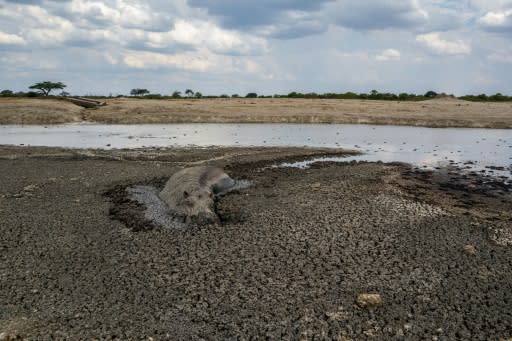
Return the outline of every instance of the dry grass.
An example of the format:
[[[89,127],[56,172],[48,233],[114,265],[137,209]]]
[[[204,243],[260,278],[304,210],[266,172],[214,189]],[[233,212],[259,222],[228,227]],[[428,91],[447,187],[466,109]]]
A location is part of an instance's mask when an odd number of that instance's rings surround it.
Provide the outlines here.
[[[0,98],[0,124],[51,124],[77,122],[82,121],[82,108],[63,100],[51,99],[23,98]]]
[[[83,121],[118,124],[169,123],[349,123],[384,124],[443,127],[512,128],[512,103],[483,103],[471,102],[454,99],[440,99],[418,102],[346,100],[306,99],[242,99],[160,100],[130,99],[108,99],[108,105],[94,110],[86,110],[63,101],[36,99],[0,99],[0,124],[18,123],[31,124],[59,123]]]

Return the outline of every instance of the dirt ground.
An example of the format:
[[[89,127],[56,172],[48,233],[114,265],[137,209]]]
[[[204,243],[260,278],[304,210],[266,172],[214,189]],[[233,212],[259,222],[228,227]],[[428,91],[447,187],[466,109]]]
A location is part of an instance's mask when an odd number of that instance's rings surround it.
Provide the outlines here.
[[[159,123],[347,123],[384,124],[438,127],[459,127],[512,128],[512,103],[479,103],[447,98],[416,102],[356,100],[298,99],[205,99],[156,100],[120,98],[106,100],[107,105],[96,109],[83,109],[63,100],[30,98],[26,99],[0,98],[0,124],[44,124],[87,121],[86,122],[125,124]]]
[[[116,150],[108,151],[0,147],[0,332],[2,336],[28,340],[186,340],[235,339],[424,340],[507,340],[512,337],[512,194],[510,185],[485,183],[477,175],[468,176],[450,172],[418,172],[403,164],[363,163],[316,164],[308,170],[267,167],[282,161],[328,154],[333,150],[262,148]],[[223,166],[232,177],[253,180],[256,186],[224,196],[216,205],[222,224],[176,230],[143,227],[149,224],[140,218],[141,208],[128,200],[122,188],[140,183],[161,186],[167,177],[181,167],[205,163]],[[379,294],[382,301],[365,307],[359,294]]]

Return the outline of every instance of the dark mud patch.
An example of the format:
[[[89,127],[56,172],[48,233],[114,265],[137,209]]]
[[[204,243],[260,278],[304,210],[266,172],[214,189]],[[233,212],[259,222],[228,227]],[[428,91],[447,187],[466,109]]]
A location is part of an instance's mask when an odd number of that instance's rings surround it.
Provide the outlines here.
[[[441,207],[452,214],[465,216],[471,220],[471,225],[475,228],[481,228],[486,232],[488,239],[501,246],[512,246],[512,184],[509,178],[501,177],[494,177],[476,172],[467,172],[457,167],[447,167],[432,171],[427,171],[415,169],[402,170],[401,179],[395,182],[414,200]]]
[[[125,225],[128,228],[135,232],[153,230],[156,226],[154,223],[145,219],[144,214],[146,207],[134,200],[130,199],[130,195],[126,189],[138,185],[151,186],[162,189],[168,178],[166,177],[159,177],[157,178],[153,178],[146,181],[141,181],[136,184],[132,182],[124,182],[115,185],[102,194],[111,201],[111,206],[109,210],[109,215],[111,219],[119,221]]]
[[[445,206],[452,207],[455,211],[492,221],[499,220],[510,219],[512,214],[512,183],[508,178],[492,177],[475,172],[466,172],[457,167],[446,167],[433,171],[429,171],[414,169],[403,170],[402,175],[404,188],[417,199],[433,203],[444,204],[450,204]],[[440,202],[439,197],[439,193],[445,194]]]
[[[143,182],[133,183],[122,183],[116,185],[104,192],[104,196],[108,197],[112,203],[109,212],[111,219],[120,221],[128,228],[135,232],[151,230],[155,228],[175,229],[204,226],[192,223],[185,224],[185,217],[167,208],[165,204],[157,197],[157,193],[161,191],[164,187],[168,177],[158,177]],[[243,222],[246,218],[247,214],[242,211],[234,211],[225,206],[221,205],[220,201],[227,195],[238,193],[242,190],[253,185],[253,183],[246,179],[242,180],[236,180],[237,183],[233,189],[223,194],[216,197],[214,201],[214,211],[218,216],[220,224],[238,223]]]

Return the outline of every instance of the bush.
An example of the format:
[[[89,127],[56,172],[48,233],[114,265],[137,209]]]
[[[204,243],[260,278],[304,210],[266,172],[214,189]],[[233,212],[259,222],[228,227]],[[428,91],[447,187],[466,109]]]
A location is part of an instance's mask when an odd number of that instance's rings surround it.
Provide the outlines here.
[[[0,96],[5,97],[13,97],[14,95],[13,91],[9,90],[3,90],[0,92]]]
[[[244,97],[249,98],[256,98],[258,97],[257,93],[252,92],[250,93],[249,93]]]

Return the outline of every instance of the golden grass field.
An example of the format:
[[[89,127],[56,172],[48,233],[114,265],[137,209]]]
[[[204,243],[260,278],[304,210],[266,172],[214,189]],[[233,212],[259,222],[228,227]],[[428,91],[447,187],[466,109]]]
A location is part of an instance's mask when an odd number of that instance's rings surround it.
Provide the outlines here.
[[[404,125],[436,127],[512,128],[512,103],[490,103],[472,102],[449,98],[436,99],[414,102],[363,100],[314,99],[268,99],[264,98],[250,99],[187,99],[167,100],[120,98],[106,100],[107,105],[96,109],[84,109],[62,99],[21,98],[0,98],[0,124],[50,124],[76,122],[91,122],[113,124],[176,123],[347,123]]]

